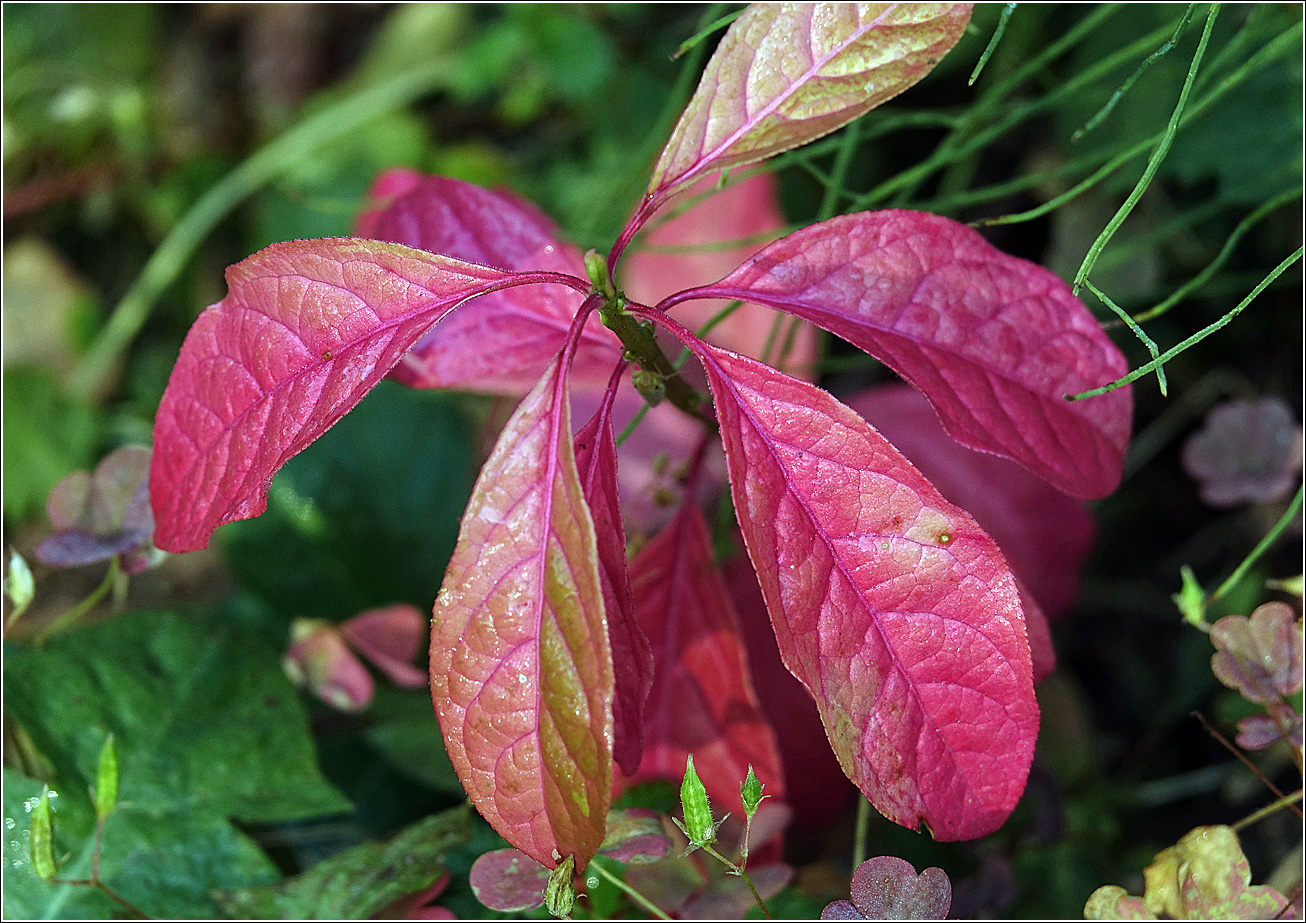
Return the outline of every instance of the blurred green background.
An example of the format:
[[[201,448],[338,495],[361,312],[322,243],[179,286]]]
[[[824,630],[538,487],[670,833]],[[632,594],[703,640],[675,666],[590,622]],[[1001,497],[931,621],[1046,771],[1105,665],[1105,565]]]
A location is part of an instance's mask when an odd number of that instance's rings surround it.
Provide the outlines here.
[[[200,309],[224,296],[223,268],[276,240],[347,234],[373,177],[397,165],[512,189],[541,205],[578,246],[606,249],[620,229],[719,32],[672,61],[676,46],[734,7],[681,4],[458,5],[10,4],[4,5],[3,513],[6,545],[26,557],[49,530],[44,499],[56,481],[124,444],[144,444],[183,336]],[[35,565],[37,600],[5,638],[5,916],[107,916],[116,906],[90,889],[45,886],[24,866],[26,816],[43,782],[58,790],[56,841],[71,876],[88,874],[93,821],[85,791],[106,733],[114,732],[123,762],[123,805],[107,826],[101,876],[151,915],[220,915],[213,893],[280,880],[346,848],[460,804],[425,693],[383,689],[369,712],[344,716],[300,695],[282,676],[278,662],[293,617],[344,618],[374,604],[432,602],[498,406],[487,400],[384,386],[276,478],[267,515],[220,530],[212,550],[174,558],[132,581],[119,615],[102,605],[90,625],[35,646],[31,638],[100,583],[103,568],[58,571]],[[1122,490],[1096,505],[1100,539],[1075,610],[1053,627],[1062,669],[1040,689],[1043,740],[1026,801],[1002,832],[979,843],[941,845],[881,822],[871,827],[872,850],[949,871],[965,915],[1076,917],[1095,886],[1117,882],[1138,893],[1143,865],[1194,825],[1237,820],[1267,800],[1266,791],[1189,717],[1198,708],[1228,732],[1241,702],[1210,676],[1208,639],[1180,623],[1171,598],[1186,563],[1209,589],[1225,578],[1285,508],[1282,502],[1209,509],[1179,462],[1181,443],[1219,399],[1279,394],[1301,419],[1303,291],[1297,263],[1228,326],[1170,363],[1168,398],[1146,377],[1136,385],[1136,440]],[[1120,167],[1047,215],[985,231],[992,242],[1068,277],[1139,177],[1187,76],[1208,9],[1199,5],[1174,47],[1139,69],[1177,30],[1183,5],[1020,5],[975,86],[966,82],[997,24],[1001,5],[978,6],[968,35],[925,82],[836,135],[776,159],[787,218],[797,225],[833,211],[912,206],[970,221],[1025,211],[1053,199],[1119,156]],[[1163,350],[1223,316],[1302,241],[1302,9],[1296,5],[1245,4],[1222,9],[1172,148],[1140,203],[1095,266],[1093,282],[1131,313],[1146,310],[1213,265],[1207,278],[1146,328]],[[779,915],[812,915],[846,891],[852,824],[790,856],[799,874],[775,908]],[[479,821],[466,832],[451,821],[438,850],[454,877],[441,903],[465,917],[484,913],[465,884],[471,859],[499,842]],[[1298,822],[1280,814],[1242,834],[1258,882],[1301,853]],[[1300,572],[1300,527],[1291,529],[1223,605],[1241,613],[1272,597],[1262,581]],[[823,384],[837,392],[889,378],[882,368],[831,343]],[[1281,786],[1301,786],[1283,752],[1255,755]],[[1139,78],[1093,131],[1073,137],[1135,72]],[[1120,327],[1112,333],[1136,367],[1148,358],[1141,344]],[[358,877],[353,898],[376,886]]]

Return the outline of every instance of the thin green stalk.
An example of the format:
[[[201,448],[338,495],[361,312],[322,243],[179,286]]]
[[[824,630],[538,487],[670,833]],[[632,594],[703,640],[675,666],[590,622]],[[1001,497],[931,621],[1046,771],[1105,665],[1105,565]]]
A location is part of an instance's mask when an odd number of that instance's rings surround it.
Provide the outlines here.
[[[1285,259],[1260,282],[1245,299],[1221,318],[1194,334],[1155,359],[1132,371],[1125,376],[1106,385],[1073,395],[1065,395],[1066,400],[1079,400],[1103,394],[1136,380],[1189,348],[1227,324],[1239,314],[1267,287],[1290,266],[1303,256],[1303,248],[1299,247],[1294,253]]]
[[[1194,290],[1200,287],[1216,273],[1225,263],[1242,237],[1263,218],[1283,205],[1300,198],[1303,190],[1299,187],[1281,194],[1263,204],[1241,221],[1231,234],[1220,251],[1209,265],[1165,299],[1151,308],[1133,317],[1136,322],[1143,323],[1163,314]]]
[[[213,228],[249,196],[286,173],[320,149],[377,118],[411,103],[447,80],[450,66],[442,61],[351,94],[311,115],[261,148],[204,194],[166,235],[112,313],[106,325],[69,379],[69,389],[76,395],[87,396],[101,389],[124,353],[144,325],[157,301],[176,279]]]
[[[1085,280],[1086,287],[1128,326],[1135,335],[1145,346],[1154,360],[1158,358],[1159,352],[1156,344],[1128,314],[1099,289],[1089,280]],[[1159,388],[1162,396],[1167,396],[1167,383],[1163,366],[1158,361],[1156,368]]]
[[[773,919],[772,915],[752,882],[750,877],[744,869],[727,859],[709,844],[703,844],[701,848],[726,866],[731,872],[743,879],[756,903],[766,919]]]
[[[1129,78],[1115,91],[1102,108],[1072,135],[1071,142],[1076,142],[1107,118],[1109,114],[1133,85],[1152,64],[1173,49],[1188,25],[1195,11],[1195,5],[1190,4],[1184,14],[1170,39],[1156,51],[1142,62]]]
[[[682,43],[671,55],[671,60],[677,60],[688,51],[698,46],[703,40],[717,31],[731,24],[744,11],[741,9],[716,19],[693,36]]]
[[[828,181],[824,188],[824,195],[818,211],[817,221],[823,221],[833,217],[836,211],[844,182],[853,155],[858,145],[860,120],[856,120],[847,126],[842,133],[841,144],[837,150]]]
[[[871,815],[871,805],[868,799],[863,796],[858,799],[855,826],[853,860],[853,869],[857,869],[868,857],[868,834]]]
[[[75,624],[95,607],[114,587],[118,580],[121,570],[118,556],[110,559],[109,567],[103,580],[91,593],[75,606],[43,628],[33,639],[36,644],[42,644],[50,637]]]
[[[1231,574],[1206,600],[1207,606],[1219,599],[1239,583],[1255,563],[1276,540],[1283,531],[1296,517],[1301,510],[1303,503],[1304,489],[1301,486],[1282,516]]]
[[[1281,797],[1231,825],[1231,829],[1237,832],[1285,808],[1290,808],[1303,800],[1303,790],[1299,789],[1294,792]]]
[[[637,890],[605,868],[600,861],[592,861],[588,869],[596,870],[600,875],[620,890],[656,918],[664,920],[671,920],[671,916],[659,908],[649,899]]]
[[[1005,31],[1008,21],[1018,4],[1013,1],[1005,4],[994,32],[988,44],[982,53],[968,80],[968,86],[974,85],[984,67],[999,43]]]
[[[1077,293],[1102,250],[1131,212],[1148,187],[1169,150],[1198,72],[1219,10],[1219,4],[1213,4],[1209,11],[1204,29],[1174,110],[1161,139],[1149,160],[1142,176],[1124,203],[1092,244],[1072,283],[1072,290]]]

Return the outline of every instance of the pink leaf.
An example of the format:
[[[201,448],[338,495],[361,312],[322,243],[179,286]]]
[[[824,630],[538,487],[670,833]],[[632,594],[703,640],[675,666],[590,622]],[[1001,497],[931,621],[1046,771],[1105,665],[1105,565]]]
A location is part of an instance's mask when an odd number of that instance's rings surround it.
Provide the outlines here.
[[[634,780],[669,779],[679,782],[691,753],[718,818],[739,805],[739,788],[751,764],[769,795],[784,800],[783,774],[772,729],[760,709],[753,690],[739,622],[714,563],[710,538],[698,506],[686,502],[671,524],[640,550],[630,568],[637,616],[656,653],[657,669],[645,721],[645,757]]]
[[[859,413],[914,464],[948,500],[968,511],[999,546],[1013,571],[1051,618],[1061,615],[1077,596],[1080,570],[1094,540],[1094,523],[1083,505],[1008,459],[967,449],[947,435],[925,397],[903,384],[889,384],[844,397],[843,402]]]
[[[636,808],[614,810],[609,814],[605,837],[600,849],[602,854],[628,864],[643,864],[659,861],[671,850],[672,842],[665,834],[660,816],[651,810]]]
[[[576,462],[586,502],[594,519],[600,575],[613,659],[615,685],[613,707],[614,736],[613,757],[627,774],[635,772],[640,763],[643,745],[643,714],[653,680],[654,666],[652,649],[636,620],[626,559],[626,540],[619,497],[617,457],[611,418],[614,389],[608,389],[598,411],[575,437]]]
[[[611,794],[613,666],[605,620],[594,528],[574,461],[566,386],[558,359],[515,411],[479,476],[462,522],[459,539],[434,608],[430,661],[432,694],[450,759],[474,805],[502,836],[537,862],[553,867],[569,854],[582,869],[601,843]]]
[[[938,840],[973,838],[992,832],[1005,820],[1023,791],[1037,730],[1038,712],[1032,685],[1030,655],[1014,583],[997,547],[968,514],[947,502],[900,454],[854,412],[813,386],[683,334],[708,371],[727,456],[732,490],[746,544],[760,581],[785,664],[812,693],[842,768],[886,817],[914,829],[924,820]]]
[[[156,417],[150,484],[158,547],[177,553],[205,547],[213,530],[224,523],[259,515],[266,507],[268,485],[274,473],[351,409],[400,359],[413,342],[454,306],[478,294],[533,279],[389,244],[348,238],[278,243],[227,269],[228,296],[202,313],[187,336]]]
[[[556,226],[533,205],[505,191],[492,191],[455,179],[396,170],[380,175],[371,193],[383,206],[361,214],[356,226],[359,234],[509,271],[545,270],[586,278],[584,263],[576,247],[558,240]],[[472,303],[424,335],[391,374],[394,379],[416,388],[449,388],[496,393],[522,394],[534,384],[562,345],[568,328],[584,296],[561,285],[537,285],[493,293]],[[600,382],[621,356],[620,342],[594,317],[584,330],[573,369]]]
[[[753,4],[731,26],[708,63],[700,82],[656,165],[649,188],[649,199],[663,198],[708,172],[756,161],[826,135],[919,82],[958,40],[970,19],[970,4]]]
[[[969,447],[1010,457],[1063,491],[1084,499],[1105,496],[1119,484],[1133,407],[1126,387],[1076,403],[1063,398],[1123,376],[1127,362],[1065,283],[1046,269],[997,251],[975,231],[948,219],[919,212],[889,210],[843,216],[805,228],[766,248],[718,283],[677,295],[675,301],[701,297],[737,298],[770,305],[806,318],[884,361],[930,400],[950,435]]]
[[[312,619],[297,619],[291,627],[291,644],[283,659],[283,669],[294,684],[306,689],[331,706],[346,712],[359,712],[371,703],[374,693],[373,681],[365,666],[351,650],[336,627],[324,621]]]
[[[385,674],[396,685],[402,688],[419,688],[429,683],[427,674],[413,665],[428,636],[428,618],[412,604],[398,604],[392,606],[369,610],[346,621],[340,627],[341,634],[354,649]]]
[[[544,893],[550,877],[548,868],[516,849],[503,849],[484,853],[474,862],[469,874],[469,883],[477,899],[489,909],[503,912],[524,913],[542,906],[544,902]]]

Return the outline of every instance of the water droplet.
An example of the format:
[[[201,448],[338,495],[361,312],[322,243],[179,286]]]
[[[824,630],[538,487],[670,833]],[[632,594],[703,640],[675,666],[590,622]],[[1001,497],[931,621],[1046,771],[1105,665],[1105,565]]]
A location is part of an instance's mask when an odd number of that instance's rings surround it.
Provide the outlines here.
[[[523,673],[519,673],[517,677],[519,684],[525,685],[528,681],[528,677]]]

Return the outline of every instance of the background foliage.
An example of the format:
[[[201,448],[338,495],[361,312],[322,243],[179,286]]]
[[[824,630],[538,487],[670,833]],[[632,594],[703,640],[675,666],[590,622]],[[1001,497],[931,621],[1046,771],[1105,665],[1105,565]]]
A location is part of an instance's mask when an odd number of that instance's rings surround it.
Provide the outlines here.
[[[222,268],[275,240],[345,234],[377,172],[397,164],[512,189],[542,205],[580,247],[606,247],[621,227],[714,39],[672,62],[675,46],[730,8],[631,5],[191,6],[30,4],[4,7],[4,520],[6,544],[26,556],[48,532],[43,500],[57,480],[123,444],[148,443],[153,415],[184,333],[199,309],[223,295]],[[277,477],[265,517],[225,528],[211,551],[175,558],[133,580],[118,609],[38,646],[32,638],[99,583],[103,569],[36,570],[36,604],[5,633],[5,915],[106,916],[115,905],[92,889],[45,885],[26,866],[27,817],[44,783],[55,789],[56,845],[67,878],[88,875],[94,818],[86,793],[105,734],[115,734],[122,768],[122,803],[106,825],[100,875],[151,916],[218,914],[215,896],[315,869],[324,858],[427,818],[420,849],[452,872],[440,904],[465,917],[484,913],[466,885],[471,860],[502,843],[480,821],[443,813],[462,803],[425,692],[383,688],[368,712],[342,716],[293,689],[278,666],[293,617],[343,619],[367,607],[405,600],[427,608],[438,587],[473,475],[506,408],[489,401],[384,387]],[[957,915],[1077,916],[1094,887],[1115,881],[1138,893],[1142,866],[1195,825],[1236,821],[1268,800],[1264,788],[1189,716],[1198,709],[1228,733],[1244,705],[1211,676],[1209,638],[1181,623],[1172,600],[1183,564],[1208,588],[1221,582],[1283,512],[1283,500],[1213,510],[1180,464],[1183,441],[1221,398],[1281,395],[1301,420],[1301,264],[1280,276],[1231,324],[1168,363],[1169,397],[1148,377],[1137,383],[1135,438],[1122,489],[1094,507],[1100,534],[1074,609],[1053,626],[1061,669],[1039,688],[1043,738],[1024,803],[1003,831],[979,843],[941,845],[883,822],[871,824],[871,849],[950,872]],[[925,83],[834,136],[776,159],[787,218],[796,225],[847,210],[911,206],[970,221],[1022,212],[1054,199],[1117,157],[1120,166],[1047,214],[985,231],[994,244],[1073,278],[1087,249],[1140,177],[1188,73],[1207,8],[1197,7],[1173,49],[1151,60],[1103,122],[1073,137],[1177,30],[1180,5],[1019,6],[978,82],[966,84],[1003,7],[979,6],[970,32]],[[1135,210],[1095,263],[1093,284],[1132,314],[1160,305],[1194,277],[1201,281],[1145,327],[1163,350],[1223,316],[1301,242],[1302,12],[1292,5],[1253,4],[1222,9],[1173,145]],[[847,892],[852,824],[789,844],[798,879],[772,906],[777,915],[810,915]],[[1300,863],[1299,824],[1283,812],[1241,832],[1256,882]],[[1275,595],[1263,583],[1301,568],[1298,525],[1210,613],[1247,612]],[[822,383],[838,394],[891,376],[829,342]],[[242,894],[227,912],[307,914],[294,897]],[[1257,753],[1260,766],[1288,790],[1301,783],[1284,750]],[[1122,327],[1114,333],[1135,367],[1149,355]],[[360,894],[379,887],[343,865]]]

